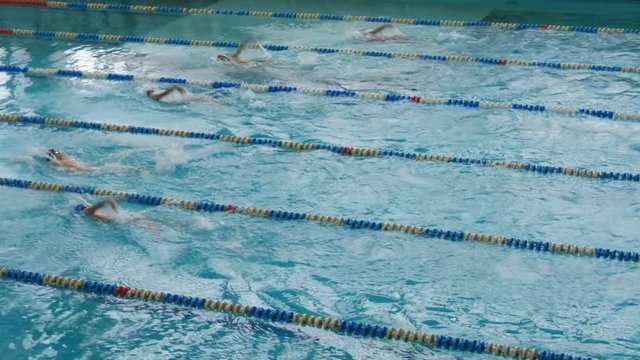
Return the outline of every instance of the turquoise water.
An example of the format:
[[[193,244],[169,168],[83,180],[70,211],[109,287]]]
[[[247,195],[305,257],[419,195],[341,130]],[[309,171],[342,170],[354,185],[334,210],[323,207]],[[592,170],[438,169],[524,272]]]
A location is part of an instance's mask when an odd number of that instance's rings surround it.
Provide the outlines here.
[[[158,225],[147,229],[124,221],[115,225],[98,224],[72,213],[74,203],[96,200],[85,196],[0,188],[1,266],[122,283],[133,286],[463,337],[609,359],[636,359],[640,356],[639,265],[521,251],[484,245],[324,226],[311,223],[278,221],[225,214],[201,214],[169,207],[150,208],[122,203],[127,218],[141,214]],[[380,159],[361,159],[198,141],[0,124],[0,176],[96,186],[125,191],[386,221],[508,236],[638,251],[640,203],[637,184],[525,173],[499,169]],[[160,104],[143,97],[152,84],[27,78],[0,74],[0,111],[75,119],[330,143],[629,172],[640,171],[640,125],[555,115],[436,107],[346,99],[191,89],[222,103]],[[638,112],[638,75],[425,62],[283,52],[272,54],[278,64],[262,67],[238,68],[213,61],[220,49],[143,45],[101,44],[0,37],[0,63],[22,66],[67,68],[273,84],[289,83],[319,87],[410,92],[433,96],[588,107]],[[0,347],[3,359],[44,358],[409,358],[448,359],[467,356],[408,344],[338,336],[321,330],[265,323],[213,313],[96,297],[8,282],[0,282]],[[176,18],[54,11],[0,7],[0,27],[239,41],[250,33],[267,43],[357,48],[639,66],[639,36],[538,32],[513,32],[484,29],[405,27],[410,41],[380,44],[361,42],[355,33],[366,24],[304,22],[228,17]],[[37,157],[52,146],[100,169],[86,175],[50,168]],[[417,16],[408,6],[394,10],[398,16]]]

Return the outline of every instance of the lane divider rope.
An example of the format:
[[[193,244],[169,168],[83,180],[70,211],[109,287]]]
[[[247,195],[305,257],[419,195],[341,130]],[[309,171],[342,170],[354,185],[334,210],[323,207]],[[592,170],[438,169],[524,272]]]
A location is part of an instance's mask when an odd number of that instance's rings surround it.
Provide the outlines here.
[[[228,81],[207,81],[182,78],[110,73],[95,71],[91,72],[75,70],[21,67],[8,65],[0,65],[0,72],[19,74],[36,77],[48,77],[76,78],[119,81],[138,81],[188,85],[214,89],[229,88],[239,88],[259,93],[276,93],[280,94],[297,93],[307,95],[333,97],[343,97],[392,102],[409,102],[430,105],[450,106],[481,109],[492,109],[513,110],[540,113],[545,112],[574,116],[581,115],[613,120],[640,122],[640,113],[629,113],[617,111],[583,108],[576,108],[560,106],[524,104],[505,102],[482,101],[456,98],[425,97],[417,95],[403,95],[391,93],[326,89],[286,85],[266,85]]]
[[[184,16],[189,15],[216,15],[273,18],[326,21],[362,22],[428,26],[449,27],[489,28],[501,30],[545,30],[565,32],[575,32],[599,34],[640,34],[640,29],[584,26],[574,26],[522,23],[511,23],[480,21],[465,21],[390,17],[384,16],[362,16],[310,13],[236,10],[232,10],[201,8],[192,8],[165,6],[149,6],[139,5],[51,1],[25,0],[0,0],[0,5],[37,7],[54,9],[75,10],[108,11],[143,14]]]
[[[221,134],[197,132],[185,130],[142,127],[125,124],[116,124],[78,121],[69,119],[51,118],[5,113],[0,113],[0,122],[16,123],[54,127],[73,128],[144,135],[167,136],[228,142],[244,145],[258,145],[281,148],[289,150],[312,151],[322,150],[345,156],[364,157],[386,157],[394,159],[404,159],[478,166],[483,167],[498,167],[518,171],[535,172],[541,174],[555,174],[609,180],[640,182],[640,173],[609,172],[570,167],[560,167],[493,160],[456,157],[451,156],[378,149],[371,149],[334,145],[323,143],[300,142],[285,140],[256,137],[249,137]]]
[[[552,352],[495,343],[426,333],[370,324],[311,315],[289,311],[245,305],[218,300],[169,293],[108,283],[21,270],[4,267],[0,267],[0,279],[14,281],[27,284],[51,287],[63,290],[74,290],[83,293],[115,297],[121,300],[151,302],[219,312],[235,316],[240,316],[270,322],[285,323],[302,327],[307,326],[330,331],[340,335],[403,341],[410,342],[434,348],[511,357],[516,359],[547,360],[571,359],[576,360],[591,360],[591,358]]]
[[[167,197],[130,193],[85,186],[66,185],[21,179],[4,178],[0,177],[0,185],[5,186],[33,190],[42,190],[54,192],[63,192],[113,197],[133,203],[155,206],[162,205],[170,205],[196,211],[236,213],[248,216],[285,220],[314,222],[347,227],[353,229],[363,229],[375,231],[396,231],[423,237],[443,239],[453,241],[463,241],[476,242],[532,251],[613,260],[636,263],[640,261],[640,253],[551,242],[528,240],[507,237],[437,229],[420,226],[361,220],[350,218],[269,209],[234,205],[230,204],[219,204],[212,202],[174,199]]]
[[[436,55],[412,53],[398,53],[392,52],[370,51],[359,49],[340,49],[304,46],[267,44],[249,44],[248,48],[257,48],[262,47],[271,51],[283,51],[314,52],[320,54],[337,54],[376,57],[387,59],[413,59],[438,62],[466,62],[486,65],[540,67],[561,70],[578,70],[612,72],[633,73],[640,73],[640,66],[613,66],[573,63],[563,63],[517,59],[476,57],[464,55]],[[9,35],[47,39],[52,39],[122,43],[147,43],[161,45],[174,45],[231,48],[238,48],[239,43],[235,42],[199,40],[155,37],[146,37],[131,35],[100,34],[90,33],[57,32],[46,30],[37,30],[0,28],[0,35]]]

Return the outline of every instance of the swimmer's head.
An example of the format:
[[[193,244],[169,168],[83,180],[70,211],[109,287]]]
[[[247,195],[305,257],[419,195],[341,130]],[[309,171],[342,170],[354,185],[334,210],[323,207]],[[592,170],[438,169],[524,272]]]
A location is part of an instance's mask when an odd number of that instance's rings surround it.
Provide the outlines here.
[[[146,93],[147,96],[151,96],[155,90],[151,89],[149,90],[147,90]]]
[[[87,207],[87,205],[80,203],[81,204],[77,204],[74,208],[74,211],[79,213],[84,211]]]
[[[232,60],[229,57],[223,54],[220,54],[217,56],[218,60],[226,62],[230,62]]]
[[[59,150],[55,149],[51,148],[53,149],[49,149],[47,154],[50,159],[57,160],[61,160],[63,157],[62,153]],[[47,160],[49,160],[48,158]]]

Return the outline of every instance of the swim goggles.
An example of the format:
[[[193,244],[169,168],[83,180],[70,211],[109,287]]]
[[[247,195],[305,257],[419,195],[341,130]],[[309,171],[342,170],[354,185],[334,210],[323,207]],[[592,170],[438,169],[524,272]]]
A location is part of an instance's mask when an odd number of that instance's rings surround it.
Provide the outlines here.
[[[62,156],[61,152],[56,149],[55,149],[51,148],[53,149],[49,149],[47,155],[54,160],[58,158],[56,157],[58,156],[62,157]],[[46,160],[49,161],[49,159]]]

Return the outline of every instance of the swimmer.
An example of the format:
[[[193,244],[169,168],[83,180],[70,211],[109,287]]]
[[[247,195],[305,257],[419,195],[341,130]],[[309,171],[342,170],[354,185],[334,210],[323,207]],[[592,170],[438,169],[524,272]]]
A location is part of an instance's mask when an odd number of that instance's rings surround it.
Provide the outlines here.
[[[154,100],[166,103],[183,103],[191,101],[205,103],[210,105],[217,106],[221,105],[221,103],[210,98],[211,97],[200,95],[193,95],[188,93],[187,90],[182,87],[178,86],[172,86],[168,88],[163,90],[159,90],[151,89],[146,91],[146,95],[150,98]]]
[[[89,171],[90,169],[82,164],[80,162],[73,158],[62,154],[59,150],[55,149],[49,149],[47,155],[48,156],[47,161],[51,162],[53,166],[57,166],[72,170],[83,171]]]
[[[251,37],[244,40],[240,43],[236,52],[229,56],[222,54],[217,55],[217,59],[224,62],[236,64],[240,65],[251,64],[262,64],[274,62],[262,46],[258,44],[259,49],[268,56],[260,59],[252,60],[245,60],[240,57],[241,53],[247,48],[250,42],[256,42],[255,38]]]
[[[187,91],[182,87],[178,86],[172,86],[164,90],[158,90],[152,89],[147,91],[146,94],[149,97],[154,100],[160,101],[167,96],[171,94],[176,94],[176,93],[183,96],[187,95]]]
[[[113,199],[105,199],[91,206],[82,203],[78,204],[74,207],[74,211],[81,214],[90,216],[92,219],[106,223],[122,222],[126,222],[140,224],[150,230],[157,232],[161,224],[155,221],[145,219],[144,216],[139,213],[128,213],[125,211],[122,212],[118,210],[119,208]],[[115,214],[112,215],[107,214],[97,211],[109,204]]]
[[[366,40],[378,41],[397,40],[405,40],[410,38],[400,31],[391,24],[384,24],[375,28],[362,31],[361,34]],[[395,30],[390,34],[384,34],[384,30],[388,29]]]
[[[114,221],[114,217],[108,215],[97,211],[107,205],[109,205],[117,214],[118,210],[116,203],[113,199],[107,199],[99,202],[92,206],[81,203],[75,206],[74,209],[77,212],[82,214],[91,216],[93,219],[107,223],[110,223]]]

